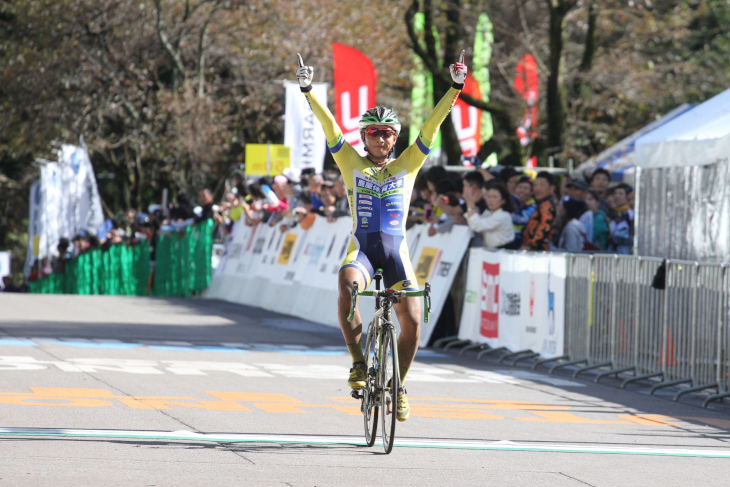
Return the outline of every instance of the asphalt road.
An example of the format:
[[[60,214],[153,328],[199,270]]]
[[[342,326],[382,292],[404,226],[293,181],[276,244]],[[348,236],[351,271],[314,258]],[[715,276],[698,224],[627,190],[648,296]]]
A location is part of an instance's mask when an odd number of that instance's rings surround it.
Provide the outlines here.
[[[395,451],[385,456],[380,445],[363,447],[362,416],[345,383],[350,360],[337,329],[220,301],[111,297],[0,295],[0,485],[68,486],[89,485],[178,486],[196,485],[313,486],[369,485],[646,486],[726,485],[730,459],[730,407],[718,403],[711,410],[699,407],[701,397],[685,396],[678,404],[671,401],[672,390],[649,396],[647,383],[620,390],[617,381],[609,378],[595,385],[590,374],[573,380],[568,369],[551,376],[543,369],[531,372],[526,363],[516,368],[449,351],[421,350],[406,383],[413,412],[409,421],[397,424]]]

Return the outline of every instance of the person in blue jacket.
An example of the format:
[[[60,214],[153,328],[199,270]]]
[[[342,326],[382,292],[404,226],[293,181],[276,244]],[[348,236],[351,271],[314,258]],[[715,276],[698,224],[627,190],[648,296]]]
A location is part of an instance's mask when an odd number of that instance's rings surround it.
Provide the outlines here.
[[[522,234],[524,227],[527,223],[535,210],[535,201],[533,197],[532,186],[532,182],[528,175],[521,175],[517,182],[513,197],[515,201],[515,209],[512,213],[512,221],[515,234],[515,239],[512,243],[512,248],[517,249],[521,246],[522,240]]]

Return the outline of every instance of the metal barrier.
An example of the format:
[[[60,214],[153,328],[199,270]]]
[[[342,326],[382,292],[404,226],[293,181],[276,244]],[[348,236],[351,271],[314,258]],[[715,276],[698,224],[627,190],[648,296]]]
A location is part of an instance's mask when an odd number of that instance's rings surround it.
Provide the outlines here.
[[[730,396],[730,326],[729,322],[730,266],[685,261],[625,256],[598,254],[594,255],[573,255],[568,258],[566,294],[565,348],[567,356],[551,368],[550,372],[571,365],[582,365],[572,373],[574,377],[590,370],[601,369],[595,381],[607,376],[632,373],[625,377],[621,387],[640,380],[661,379],[650,389],[651,394],[662,387],[683,386],[675,396],[674,401],[689,392],[716,390],[717,394],[708,397],[704,404]],[[663,266],[665,270],[664,280],[659,273]],[[534,367],[548,360],[535,362]]]
[[[595,383],[607,376],[622,377],[622,389],[635,382],[652,379],[651,394],[660,389],[672,386],[681,386],[674,397],[675,401],[688,392],[716,391],[704,401],[704,405],[730,396],[730,265],[607,254],[566,254],[564,356],[541,358],[531,350],[510,351],[505,347],[492,348],[488,345],[450,337],[435,344],[452,342],[448,348],[462,347],[461,354],[469,350],[479,350],[477,357],[498,353],[500,363],[511,358],[511,364],[533,359],[532,369],[550,363],[549,373],[574,365],[573,378],[591,370],[599,370],[594,379]]]

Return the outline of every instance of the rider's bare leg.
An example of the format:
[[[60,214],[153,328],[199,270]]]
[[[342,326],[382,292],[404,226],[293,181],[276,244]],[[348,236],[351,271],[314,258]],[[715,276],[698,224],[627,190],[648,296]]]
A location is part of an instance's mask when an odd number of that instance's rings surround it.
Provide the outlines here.
[[[398,341],[398,353],[401,381],[405,381],[405,374],[410,367],[415,357],[420,339],[421,305],[420,298],[416,297],[400,298],[400,303],[394,304],[394,308],[401,327],[401,331]]]
[[[352,322],[348,322],[347,319],[350,311],[352,286],[353,282],[358,282],[358,287],[361,291],[365,289],[365,281],[361,272],[357,269],[353,267],[346,267],[340,270],[339,275],[338,317],[341,330],[347,344],[352,345],[361,342],[362,330],[362,323],[359,311],[356,309]]]

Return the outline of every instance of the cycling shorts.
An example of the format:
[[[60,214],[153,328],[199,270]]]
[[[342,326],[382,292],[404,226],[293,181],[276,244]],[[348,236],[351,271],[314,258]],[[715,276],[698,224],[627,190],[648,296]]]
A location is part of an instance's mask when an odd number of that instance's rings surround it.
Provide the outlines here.
[[[353,267],[360,271],[365,280],[367,289],[373,279],[376,269],[382,269],[385,289],[404,290],[414,291],[418,290],[416,277],[411,264],[408,248],[403,236],[377,232],[355,234],[352,238],[348,247],[348,252],[340,268]]]

